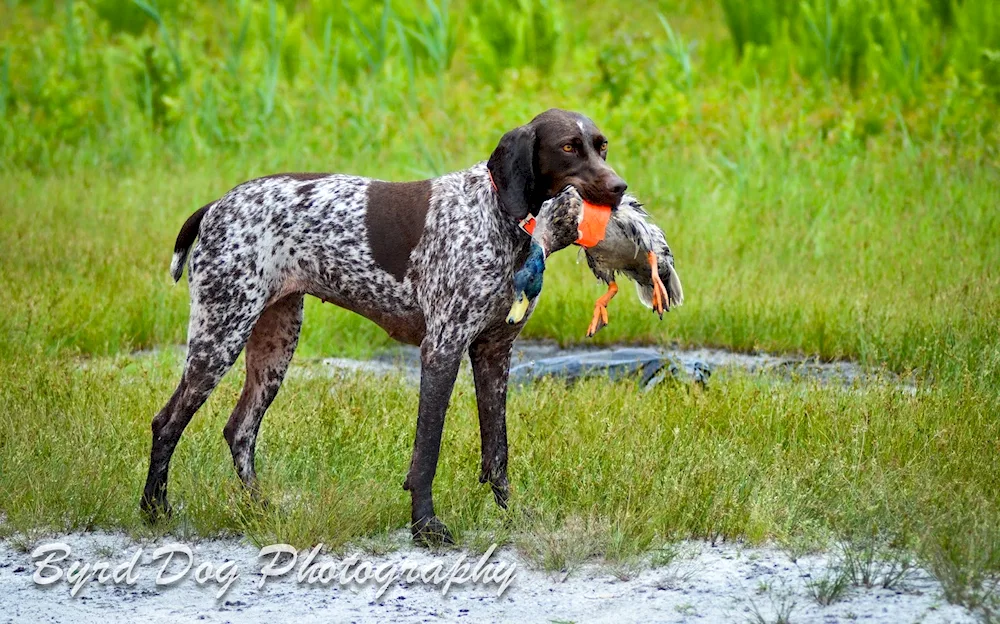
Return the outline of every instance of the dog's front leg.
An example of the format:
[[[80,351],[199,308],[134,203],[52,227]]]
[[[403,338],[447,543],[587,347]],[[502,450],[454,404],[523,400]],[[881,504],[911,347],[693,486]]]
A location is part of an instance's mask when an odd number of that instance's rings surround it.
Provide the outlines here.
[[[472,344],[469,351],[474,377],[481,435],[482,455],[480,483],[489,483],[498,505],[506,510],[509,496],[509,488],[507,472],[508,453],[506,423],[506,401],[511,354],[514,335],[510,336],[481,338]]]
[[[457,348],[426,337],[421,345],[421,373],[419,407],[415,440],[411,463],[403,488],[411,492],[411,530],[415,542],[426,545],[445,543],[453,543],[453,538],[445,525],[435,515],[432,494],[432,486],[438,460],[445,416],[459,367],[464,346]]]

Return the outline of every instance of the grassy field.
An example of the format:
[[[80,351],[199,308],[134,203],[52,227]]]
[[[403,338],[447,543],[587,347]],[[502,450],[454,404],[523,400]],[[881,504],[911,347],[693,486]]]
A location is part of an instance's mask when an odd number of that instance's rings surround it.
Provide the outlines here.
[[[513,394],[509,411],[513,513],[502,515],[475,480],[478,446],[471,381],[461,379],[450,411],[436,491],[443,517],[470,548],[498,539],[515,542],[555,569],[594,555],[620,562],[684,536],[739,538],[813,549],[836,541],[910,549],[942,579],[953,601],[981,603],[984,576],[1000,571],[1000,419],[1000,127],[1000,14],[991,2],[842,3],[720,2],[640,2],[629,9],[529,0],[464,4],[351,3],[229,2],[214,9],[187,2],[10,2],[0,5],[0,393],[0,534],[31,537],[41,531],[103,527],[145,534],[136,507],[148,453],[149,420],[167,399],[180,370],[174,354],[135,358],[128,353],[185,341],[187,290],[166,275],[173,238],[187,214],[246,178],[278,171],[339,171],[408,180],[464,167],[486,158],[502,133],[551,105],[585,111],[612,138],[609,160],[668,233],[688,302],[659,322],[624,288],[596,342],[709,345],[854,359],[910,376],[919,388],[914,396],[875,384],[844,389],[737,376],[698,394],[679,384],[641,393],[630,383],[536,384]],[[182,509],[170,530],[186,535],[241,532],[256,540],[338,544],[400,528],[409,516],[401,484],[412,440],[416,389],[365,379],[290,378],[265,420],[259,454],[264,487],[279,504],[264,514],[243,507],[220,428],[236,400],[242,376],[239,364],[191,424],[174,458],[172,496]],[[558,255],[525,336],[581,343],[600,287],[571,250]],[[352,314],[310,301],[298,357],[367,354],[390,343],[382,330]]]

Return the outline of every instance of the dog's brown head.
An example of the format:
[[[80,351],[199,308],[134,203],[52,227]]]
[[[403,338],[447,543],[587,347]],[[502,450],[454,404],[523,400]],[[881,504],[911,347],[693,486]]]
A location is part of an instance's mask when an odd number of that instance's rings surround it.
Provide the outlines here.
[[[553,197],[568,185],[575,186],[584,200],[594,204],[616,207],[628,186],[606,162],[608,143],[605,137],[590,119],[578,113],[557,109],[550,109],[534,118],[530,123],[507,132],[491,155],[487,165],[497,189],[502,208],[516,219],[522,219],[529,214],[536,214],[543,202]]]

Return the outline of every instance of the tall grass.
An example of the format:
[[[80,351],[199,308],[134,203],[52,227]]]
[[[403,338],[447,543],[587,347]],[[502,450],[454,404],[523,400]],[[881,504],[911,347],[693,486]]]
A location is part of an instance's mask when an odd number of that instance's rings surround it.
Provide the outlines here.
[[[719,0],[737,57],[768,64],[789,65],[805,76],[816,76],[825,81],[839,80],[856,90],[865,82],[877,88],[892,90],[905,98],[918,97],[926,80],[953,72],[972,83],[1000,95],[1000,86],[996,52],[1000,47],[1000,11],[992,0],[921,0],[913,2],[896,2],[892,0],[807,0],[800,2],[786,2],[782,0]]]
[[[367,97],[385,101],[385,114],[413,108],[420,100],[441,101],[444,83],[467,82],[470,89],[491,88],[502,98],[526,71],[546,80],[598,64],[599,80],[579,79],[572,90],[619,101],[638,91],[661,120],[672,111],[660,108],[674,97],[660,87],[665,79],[686,98],[681,110],[700,112],[690,101],[700,59],[710,59],[712,76],[732,76],[751,83],[758,78],[805,79],[827,89],[834,82],[846,84],[858,98],[877,91],[900,97],[903,113],[937,96],[950,81],[976,97],[1000,95],[1000,14],[991,0],[894,2],[888,0],[720,1],[719,12],[729,37],[711,28],[685,36],[643,2],[633,9],[587,5],[569,10],[557,0],[492,0],[474,3],[335,0],[306,4],[273,0],[231,0],[219,5],[112,0],[7,4],[0,53],[0,121],[7,139],[0,145],[2,166],[51,170],[85,153],[116,164],[134,162],[136,154],[160,153],[164,145],[179,155],[234,148],[256,148],[275,137],[274,126],[311,129],[335,109]],[[639,28],[622,19],[635,15]]]

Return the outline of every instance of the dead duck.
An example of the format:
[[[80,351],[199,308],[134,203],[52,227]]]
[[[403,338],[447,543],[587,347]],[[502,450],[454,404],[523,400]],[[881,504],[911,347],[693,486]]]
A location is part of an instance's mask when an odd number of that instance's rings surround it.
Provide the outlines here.
[[[608,304],[618,291],[616,275],[620,273],[635,281],[640,300],[662,317],[664,312],[683,303],[683,289],[674,265],[673,255],[661,229],[649,221],[649,215],[635,197],[626,194],[616,210],[587,205],[574,187],[570,186],[542,205],[533,227],[531,249],[523,266],[514,276],[515,301],[506,320],[511,325],[522,321],[531,303],[541,291],[546,257],[574,243],[581,245],[593,274],[608,285],[608,291],[596,301],[592,320],[587,332],[588,338],[608,324]]]
[[[674,258],[662,230],[649,220],[649,215],[635,197],[626,194],[617,209],[612,212],[603,239],[593,246],[584,249],[588,265],[596,277],[607,284],[608,291],[596,301],[592,320],[587,332],[588,337],[593,337],[600,329],[608,324],[607,306],[618,291],[616,275],[621,273],[635,282],[640,300],[662,317],[664,312],[683,303],[683,289],[678,275],[674,267]]]

